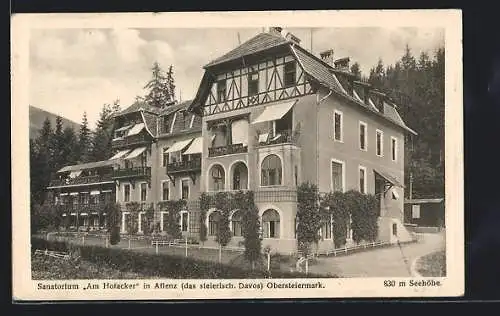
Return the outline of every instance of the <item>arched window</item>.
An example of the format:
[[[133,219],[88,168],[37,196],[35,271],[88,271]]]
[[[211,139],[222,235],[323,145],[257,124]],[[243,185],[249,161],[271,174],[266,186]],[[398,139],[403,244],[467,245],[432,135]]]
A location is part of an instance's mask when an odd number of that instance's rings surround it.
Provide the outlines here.
[[[280,236],[280,218],[279,214],[276,210],[272,209],[269,209],[264,212],[262,216],[263,236],[265,238],[279,238]]]
[[[224,191],[225,173],[223,167],[219,165],[215,165],[211,168],[210,173],[210,178],[211,182],[210,189],[212,191]]]
[[[217,234],[218,226],[220,218],[220,213],[217,211],[215,211],[211,213],[208,218],[208,235],[211,236],[216,236]]]
[[[234,212],[231,218],[231,225],[233,236],[237,237],[241,237],[242,235],[242,218],[241,211],[238,210]]]
[[[261,165],[261,185],[264,186],[281,185],[282,181],[282,167],[280,158],[276,155],[272,154],[264,158]]]
[[[232,189],[235,190],[244,190],[248,189],[248,170],[246,166],[243,162],[238,162],[233,166],[232,179]]]

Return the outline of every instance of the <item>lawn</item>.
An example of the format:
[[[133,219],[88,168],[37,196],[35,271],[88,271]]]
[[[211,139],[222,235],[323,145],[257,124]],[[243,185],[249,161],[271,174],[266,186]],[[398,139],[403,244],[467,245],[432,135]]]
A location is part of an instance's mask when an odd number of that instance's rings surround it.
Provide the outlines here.
[[[436,252],[424,256],[419,259],[417,263],[417,269],[418,273],[425,277],[437,277],[446,276],[446,258],[445,251],[444,250]]]
[[[128,272],[123,272],[106,266],[100,265],[74,258],[67,260],[52,257],[41,254],[32,254],[31,260],[32,268],[32,280],[39,280],[88,279],[138,279],[146,277],[138,273]]]

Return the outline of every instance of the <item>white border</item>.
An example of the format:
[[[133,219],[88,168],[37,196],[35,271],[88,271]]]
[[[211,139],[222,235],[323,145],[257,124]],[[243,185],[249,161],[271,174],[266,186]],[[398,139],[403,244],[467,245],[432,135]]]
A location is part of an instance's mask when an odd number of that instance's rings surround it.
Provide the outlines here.
[[[80,300],[84,299],[111,300],[175,299],[294,298],[394,297],[410,297],[459,296],[464,294],[464,277],[463,128],[462,23],[461,10],[339,10],[335,11],[313,11],[237,12],[128,13],[92,14],[17,14],[12,16],[11,41],[11,92],[12,98],[11,115],[12,166],[12,197],[13,209],[24,211],[13,212],[12,225],[12,246],[13,298],[27,300]],[[141,289],[132,291],[117,290],[101,291],[42,291],[35,289],[38,282],[30,280],[29,225],[29,174],[28,135],[28,101],[29,81],[25,79],[29,71],[29,37],[31,28],[97,28],[146,27],[150,28],[181,27],[191,28],[196,27],[208,28],[221,27],[261,27],[265,25],[286,25],[290,27],[384,27],[388,28],[403,27],[444,27],[446,35],[445,66],[446,75],[445,86],[445,108],[446,210],[454,210],[446,212],[447,235],[446,244],[448,277],[438,279],[442,285],[438,287],[409,287],[387,288],[383,286],[384,278],[333,279],[321,280],[326,288],[312,290],[282,289],[267,289],[267,282],[282,282],[278,279],[262,280],[264,287],[262,291],[220,289],[214,292],[196,291],[173,292]],[[190,280],[191,283],[199,285],[207,280]],[[82,286],[87,284],[88,280],[74,281]],[[408,281],[412,278],[392,278],[398,281]],[[119,280],[131,283],[138,280]],[[69,281],[52,282],[62,284]]]

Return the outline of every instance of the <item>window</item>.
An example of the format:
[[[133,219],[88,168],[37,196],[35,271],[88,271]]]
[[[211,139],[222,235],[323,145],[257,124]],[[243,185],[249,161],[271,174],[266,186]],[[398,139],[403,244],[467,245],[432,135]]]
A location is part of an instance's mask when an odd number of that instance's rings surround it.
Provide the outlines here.
[[[383,132],[379,130],[376,130],[376,155],[382,157],[383,155]]]
[[[233,170],[232,189],[235,190],[245,190],[247,189],[248,179],[248,171],[246,165],[242,162],[238,162],[234,165]]]
[[[343,116],[342,112],[335,110],[334,113],[334,140],[337,141],[342,142],[343,140],[342,130],[343,128]]]
[[[415,219],[419,219],[420,217],[420,205],[412,205],[412,218]]]
[[[231,225],[233,236],[237,237],[241,237],[242,235],[242,219],[241,212],[239,211],[235,211],[232,216],[231,219]]]
[[[397,161],[397,139],[393,137],[391,137],[391,157],[392,161]]]
[[[183,211],[182,213],[181,211],[181,230],[182,232],[186,232],[188,231],[189,221],[189,213],[187,211]]]
[[[359,191],[364,194],[366,193],[366,183],[367,185],[366,178],[366,168],[361,166],[359,168]]]
[[[269,209],[264,212],[262,216],[263,230],[263,237],[266,238],[279,238],[280,236],[280,218],[279,214],[276,210],[272,209]]]
[[[162,200],[164,201],[169,200],[169,181],[166,181],[162,182]]]
[[[258,94],[259,86],[259,73],[255,71],[255,72],[250,73],[248,76],[248,96],[250,96]]]
[[[187,179],[182,179],[181,182],[181,199],[187,200],[189,197],[189,180]]]
[[[99,202],[99,195],[97,194],[93,194],[95,195],[91,195],[91,199],[90,203],[95,205],[96,204],[100,203]]]
[[[220,215],[218,211],[213,211],[209,216],[208,221],[209,219],[208,231],[208,235],[211,236],[216,236],[217,234],[218,228],[218,224],[220,219]]]
[[[125,202],[129,202],[130,200],[130,185],[128,184],[124,184],[124,200]]]
[[[169,147],[167,147],[163,149],[162,158],[162,166],[165,167],[167,166],[169,159],[169,154],[165,151],[167,151]]]
[[[296,65],[295,61],[289,61],[291,62],[287,62],[284,67],[284,81],[285,87],[289,87],[290,86],[295,85],[296,81]]]
[[[332,190],[333,192],[338,191],[343,192],[344,190],[344,163],[339,161],[332,160],[331,164],[332,186]]]
[[[277,155],[271,154],[264,158],[261,165],[261,186],[281,185],[282,171],[281,160]]]
[[[224,190],[225,174],[224,169],[219,165],[214,165],[211,169],[210,173],[211,177],[211,190],[214,191],[220,191]]]
[[[367,150],[367,124],[363,122],[360,122],[359,125],[359,145],[361,150]]]
[[[332,223],[331,218],[327,218],[329,219],[325,219],[321,228],[321,235],[323,239],[331,239],[332,237]]]
[[[147,199],[147,183],[141,183],[140,186],[140,197],[141,201],[146,201]]]
[[[220,103],[224,102],[226,99],[226,81],[225,79],[217,82],[217,102]]]

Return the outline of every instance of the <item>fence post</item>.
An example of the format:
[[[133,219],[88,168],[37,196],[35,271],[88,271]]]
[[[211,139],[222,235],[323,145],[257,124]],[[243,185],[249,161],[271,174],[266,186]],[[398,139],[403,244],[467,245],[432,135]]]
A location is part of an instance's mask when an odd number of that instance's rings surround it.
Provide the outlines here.
[[[156,255],[158,255],[158,243],[157,241],[155,245],[156,247]]]
[[[131,247],[131,240],[129,237],[128,242],[128,249],[132,248]]]
[[[85,243],[85,235],[82,235],[82,245],[86,244]]]
[[[108,238],[106,235],[105,242],[105,247],[108,248]]]
[[[346,254],[347,252],[347,245],[344,245],[344,250]]]
[[[308,263],[309,259],[306,257],[305,268],[305,272],[307,276],[308,273]]]
[[[223,262],[222,261],[222,246],[223,245],[219,244],[219,263]]]
[[[267,270],[270,271],[270,252],[271,251],[267,252]]]
[[[189,256],[188,255],[188,247],[187,238],[185,238],[185,257]]]

